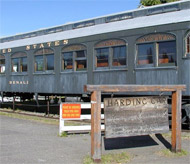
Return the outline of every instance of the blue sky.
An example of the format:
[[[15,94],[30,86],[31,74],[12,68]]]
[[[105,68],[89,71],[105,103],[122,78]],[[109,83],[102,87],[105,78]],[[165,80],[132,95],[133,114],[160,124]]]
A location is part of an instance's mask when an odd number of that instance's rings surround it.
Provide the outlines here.
[[[67,23],[95,17],[119,12],[124,11],[135,9],[138,7],[140,0],[0,0],[0,37],[8,36],[13,35],[20,33],[28,32],[44,28],[60,25]]]

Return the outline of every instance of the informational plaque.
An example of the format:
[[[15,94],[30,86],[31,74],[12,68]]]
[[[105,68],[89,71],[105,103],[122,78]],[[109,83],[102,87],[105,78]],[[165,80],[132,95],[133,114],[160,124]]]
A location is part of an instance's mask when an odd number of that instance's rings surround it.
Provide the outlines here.
[[[62,104],[62,117],[63,119],[76,118],[80,118],[81,114],[81,104]]]
[[[108,138],[113,138],[131,136],[144,135],[160,133],[164,133],[169,131],[168,110],[167,96],[154,96],[152,97],[138,97],[116,98],[108,98],[104,99],[104,104],[105,126],[105,137]]]

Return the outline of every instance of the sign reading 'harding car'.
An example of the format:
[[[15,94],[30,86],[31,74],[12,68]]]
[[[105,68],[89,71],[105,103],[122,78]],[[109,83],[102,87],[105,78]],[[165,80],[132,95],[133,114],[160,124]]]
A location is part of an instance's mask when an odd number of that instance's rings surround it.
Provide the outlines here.
[[[164,133],[169,131],[168,114],[168,110],[167,97],[163,96],[155,97],[143,97],[121,98],[112,98],[104,99],[104,103],[105,125],[105,137],[108,138],[112,138],[130,136],[145,135],[149,134]]]

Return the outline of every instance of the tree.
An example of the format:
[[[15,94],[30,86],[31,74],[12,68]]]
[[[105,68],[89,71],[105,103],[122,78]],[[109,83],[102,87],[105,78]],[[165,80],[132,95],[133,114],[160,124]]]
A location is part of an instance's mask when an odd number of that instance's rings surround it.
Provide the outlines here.
[[[151,6],[160,4],[172,2],[178,1],[180,0],[140,0],[140,5],[147,6]]]

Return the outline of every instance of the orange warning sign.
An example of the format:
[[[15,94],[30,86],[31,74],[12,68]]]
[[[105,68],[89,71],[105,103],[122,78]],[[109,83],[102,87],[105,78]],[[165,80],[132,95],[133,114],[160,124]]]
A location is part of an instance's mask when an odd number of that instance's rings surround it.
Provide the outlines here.
[[[81,112],[81,104],[62,104],[62,116],[63,120],[65,118],[80,118]]]

